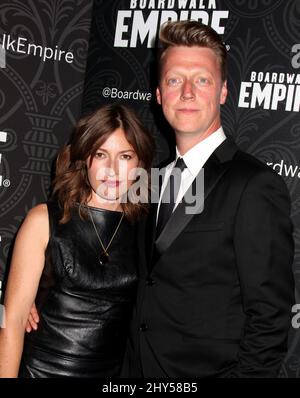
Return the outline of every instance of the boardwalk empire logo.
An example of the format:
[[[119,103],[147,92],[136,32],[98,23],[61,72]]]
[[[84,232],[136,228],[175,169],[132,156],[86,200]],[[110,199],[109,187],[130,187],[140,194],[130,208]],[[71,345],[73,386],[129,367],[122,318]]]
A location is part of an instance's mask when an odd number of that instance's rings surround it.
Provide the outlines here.
[[[215,29],[219,34],[223,34],[225,29],[226,21],[229,15],[229,11],[225,10],[217,10],[216,0],[131,0],[129,6],[130,10],[118,10],[114,41],[114,47],[129,47],[134,48],[141,45],[151,48],[156,46],[157,40],[157,34],[161,25],[168,20],[176,21],[177,20],[197,20]]]

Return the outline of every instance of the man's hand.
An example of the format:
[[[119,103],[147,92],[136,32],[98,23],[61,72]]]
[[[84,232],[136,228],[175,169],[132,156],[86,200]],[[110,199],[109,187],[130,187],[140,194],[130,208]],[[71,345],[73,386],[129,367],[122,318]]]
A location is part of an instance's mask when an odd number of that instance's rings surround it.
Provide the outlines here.
[[[33,303],[28,318],[26,326],[26,330],[29,334],[33,329],[36,330],[37,330],[38,327],[39,317],[35,304],[36,303]]]

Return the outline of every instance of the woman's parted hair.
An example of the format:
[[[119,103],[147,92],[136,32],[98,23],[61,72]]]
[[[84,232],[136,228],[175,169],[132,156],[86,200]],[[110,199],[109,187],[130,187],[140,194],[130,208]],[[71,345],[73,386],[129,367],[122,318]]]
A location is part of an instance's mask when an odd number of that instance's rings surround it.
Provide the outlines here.
[[[184,21],[170,21],[163,24],[160,31],[159,38],[158,69],[161,70],[161,65],[165,51],[170,47],[175,46],[185,46],[190,47],[195,46],[209,48],[214,51],[220,64],[221,76],[223,83],[226,79],[227,73],[227,50],[221,38],[216,31],[212,28],[197,21],[189,20]]]
[[[136,153],[139,160],[139,167],[143,168],[147,171],[149,175],[154,153],[154,141],[152,137],[146,130],[133,111],[123,105],[115,104],[111,105],[105,105],[90,113],[80,118],[75,128],[70,144],[64,146],[59,153],[56,164],[56,174],[53,183],[53,196],[57,199],[63,213],[60,223],[66,223],[70,218],[72,209],[74,209],[75,204],[86,205],[91,195],[91,187],[88,179],[87,172],[86,161],[90,155],[92,160],[99,148],[113,132],[119,128],[123,129],[127,140],[132,146]],[[147,203],[129,203],[121,203],[122,209],[128,219],[133,220],[139,217],[148,207]],[[79,206],[79,213],[81,217],[85,217],[86,213],[83,206]]]

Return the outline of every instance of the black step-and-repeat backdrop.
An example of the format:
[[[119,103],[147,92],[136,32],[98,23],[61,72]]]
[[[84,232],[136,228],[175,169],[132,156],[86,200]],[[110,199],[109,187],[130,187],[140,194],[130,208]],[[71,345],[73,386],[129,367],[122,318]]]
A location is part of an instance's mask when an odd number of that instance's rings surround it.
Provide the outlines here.
[[[291,310],[293,316],[288,353],[280,377],[300,377],[300,298],[299,294],[300,248],[300,120],[300,0],[94,0],[84,94],[82,99],[82,88],[90,23],[91,1],[52,0],[22,1],[15,0],[0,4],[0,39],[7,56],[0,50],[0,233],[0,281],[3,277],[12,240],[22,219],[29,208],[46,198],[49,187],[51,166],[59,145],[67,139],[82,104],[82,113],[102,104],[120,100],[134,108],[154,135],[157,143],[156,163],[171,156],[172,134],[165,122],[154,98],[156,83],[154,58],[159,26],[168,19],[198,19],[211,26],[222,35],[229,54],[229,96],[222,110],[223,125],[226,132],[234,136],[239,146],[257,157],[278,172],[286,182],[292,198],[292,216],[295,228],[295,256],[296,304]]]
[[[45,201],[49,190],[52,166],[59,147],[68,139],[75,121],[80,115],[92,11],[92,0],[1,0],[0,5],[0,157],[0,281],[3,280],[13,240],[20,223],[29,209],[38,203]]]

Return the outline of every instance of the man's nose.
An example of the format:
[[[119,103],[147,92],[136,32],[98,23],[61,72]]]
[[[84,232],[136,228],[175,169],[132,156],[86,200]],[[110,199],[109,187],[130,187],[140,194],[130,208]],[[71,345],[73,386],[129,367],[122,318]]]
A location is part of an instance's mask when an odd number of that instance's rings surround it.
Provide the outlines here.
[[[194,87],[193,83],[188,80],[186,80],[182,86],[182,88],[181,99],[184,100],[194,99],[195,96]]]

